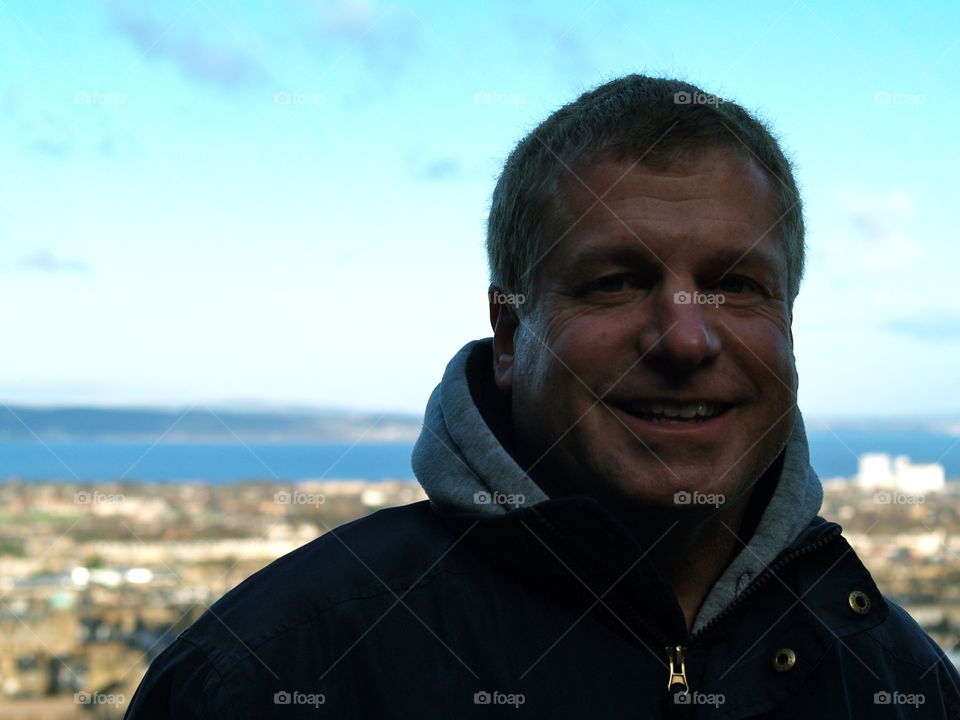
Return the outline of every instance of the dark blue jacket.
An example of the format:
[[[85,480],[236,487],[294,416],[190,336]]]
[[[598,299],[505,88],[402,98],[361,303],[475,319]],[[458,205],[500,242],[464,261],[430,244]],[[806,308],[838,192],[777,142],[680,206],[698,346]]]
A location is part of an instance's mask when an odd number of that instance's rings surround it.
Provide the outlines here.
[[[129,720],[212,718],[707,718],[837,718],[960,718],[960,677],[938,647],[901,608],[884,598],[836,525],[817,517],[719,617],[689,638],[679,604],[633,536],[592,498],[567,496],[500,514],[438,514],[428,501],[386,510],[333,530],[256,573],[217,602],[154,661],[127,711]]]

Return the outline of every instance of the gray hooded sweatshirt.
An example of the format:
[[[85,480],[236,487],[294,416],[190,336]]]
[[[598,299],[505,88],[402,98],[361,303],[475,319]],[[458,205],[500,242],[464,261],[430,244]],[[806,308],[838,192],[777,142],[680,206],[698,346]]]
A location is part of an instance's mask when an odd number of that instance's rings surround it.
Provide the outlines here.
[[[520,467],[505,446],[509,441],[511,429],[493,380],[492,365],[492,338],[468,343],[450,361],[441,380],[428,401],[423,428],[413,452],[413,468],[416,476],[433,504],[442,512],[483,512],[497,514],[508,513],[512,507],[496,502],[478,503],[475,498],[478,493],[512,497],[517,500],[513,507],[534,505],[550,498]],[[692,630],[694,634],[721,613],[779,553],[793,541],[818,513],[822,502],[822,485],[810,464],[806,434],[800,411],[796,409],[795,422],[784,449],[782,468],[774,490],[747,545],[738,553],[710,590],[699,609]]]

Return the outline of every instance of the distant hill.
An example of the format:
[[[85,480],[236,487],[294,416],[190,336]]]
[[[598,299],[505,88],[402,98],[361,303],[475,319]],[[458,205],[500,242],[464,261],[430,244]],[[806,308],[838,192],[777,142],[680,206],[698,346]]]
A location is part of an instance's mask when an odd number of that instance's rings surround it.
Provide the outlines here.
[[[196,407],[192,409],[144,408],[46,407],[0,406],[0,440],[34,439],[34,434],[44,440],[110,440],[153,441],[161,437],[169,442],[236,440],[237,436],[244,441],[273,442],[344,441],[353,442],[413,441],[419,433],[422,419],[415,415],[366,413],[329,410],[249,411]]]
[[[879,431],[922,431],[960,436],[960,416],[921,417],[913,416],[887,417],[863,417],[811,416],[805,418],[805,426],[807,431],[830,429],[835,430],[848,430],[874,432]]]
[[[410,414],[342,411],[294,407],[234,408],[197,406],[192,408],[126,407],[47,407],[0,405],[0,440],[34,439],[34,433],[45,441],[68,440],[123,440],[152,442],[161,437],[168,442],[210,442],[237,440],[264,442],[361,442],[414,441],[419,434],[423,417]],[[822,430],[921,430],[960,436],[960,418],[894,418],[808,417],[806,423],[807,432]]]

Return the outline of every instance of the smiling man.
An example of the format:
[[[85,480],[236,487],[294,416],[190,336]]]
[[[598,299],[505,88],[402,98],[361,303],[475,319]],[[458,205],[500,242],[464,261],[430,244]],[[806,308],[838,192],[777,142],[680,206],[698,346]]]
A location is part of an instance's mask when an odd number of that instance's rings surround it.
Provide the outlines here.
[[[521,464],[550,495],[577,492],[597,496],[635,528],[658,535],[676,522],[671,539],[654,552],[678,596],[690,627],[701,599],[741,543],[732,530],[740,527],[754,483],[782,452],[794,420],[797,383],[791,338],[791,290],[800,280],[789,276],[786,250],[777,230],[776,182],[731,134],[728,143],[703,147],[659,170],[627,158],[597,156],[588,166],[566,171],[562,185],[563,211],[553,222],[564,229],[535,267],[524,315],[506,305],[493,304],[495,379],[500,390],[511,398],[513,430]],[[677,499],[714,498],[709,514],[678,503]]]
[[[808,459],[790,326],[803,272],[804,236],[800,199],[790,165],[766,128],[745,110],[682,82],[632,75],[602,85],[552,114],[512,151],[493,195],[488,230],[492,338],[468,343],[450,362],[430,401],[412,463],[431,501],[383,511],[336,529],[258,572],[214,605],[155,660],[131,704],[129,718],[339,717],[726,718],[960,718],[960,677],[942,652],[904,611],[884,597],[835,524],[818,517],[823,492]]]

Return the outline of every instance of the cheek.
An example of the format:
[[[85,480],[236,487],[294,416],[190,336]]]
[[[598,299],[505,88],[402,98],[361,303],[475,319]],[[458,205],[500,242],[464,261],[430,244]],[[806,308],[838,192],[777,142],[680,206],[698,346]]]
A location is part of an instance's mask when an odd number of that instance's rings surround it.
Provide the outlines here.
[[[787,334],[776,324],[766,321],[762,321],[738,328],[735,341],[738,347],[738,363],[743,371],[753,379],[755,384],[773,396],[785,396],[794,401],[797,382],[793,350]]]
[[[550,348],[555,356],[554,361],[560,362],[585,380],[589,377],[604,374],[605,369],[609,371],[608,366],[615,362],[624,346],[623,327],[586,316],[579,316],[557,328],[550,337]]]
[[[578,416],[585,410],[584,404],[593,404],[610,376],[618,376],[626,364],[618,362],[623,346],[623,330],[583,313],[564,317],[556,317],[548,327],[531,325],[518,346],[515,400],[521,400],[533,408],[552,408],[557,419],[573,413]]]

